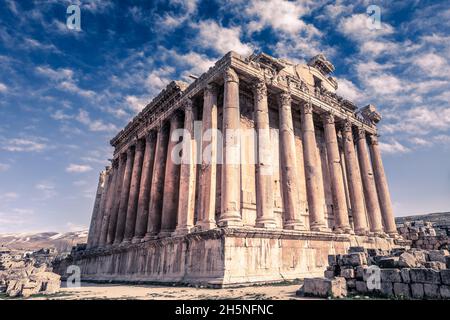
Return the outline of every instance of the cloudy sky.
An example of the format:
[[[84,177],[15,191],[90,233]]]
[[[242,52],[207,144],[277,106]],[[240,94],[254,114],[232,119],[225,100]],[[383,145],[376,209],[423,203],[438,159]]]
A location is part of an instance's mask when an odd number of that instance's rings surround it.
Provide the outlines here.
[[[370,102],[376,105],[384,116],[379,128],[382,139],[383,158],[389,180],[396,216],[450,210],[450,5],[448,1],[328,1],[234,0],[225,2],[192,0],[150,1],[129,1],[0,0],[0,232],[49,231],[75,230],[88,226],[99,172],[106,164],[113,151],[107,143],[140,109],[172,79],[189,80],[188,74],[199,75],[230,49],[242,54],[263,51],[275,56],[301,63],[321,51],[335,64],[340,94],[363,106]],[[81,32],[70,30],[66,25],[68,4],[79,4],[81,11]],[[381,10],[381,29],[372,30],[367,27],[367,6],[377,4]]]

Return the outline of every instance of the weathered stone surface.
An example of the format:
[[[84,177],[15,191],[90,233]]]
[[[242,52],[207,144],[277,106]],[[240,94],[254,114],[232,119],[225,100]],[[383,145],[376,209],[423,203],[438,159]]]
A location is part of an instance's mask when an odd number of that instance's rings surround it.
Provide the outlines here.
[[[368,267],[369,266],[357,266],[355,269],[355,275],[356,279],[361,280],[367,280],[366,275],[367,272],[366,271]]]
[[[400,254],[399,259],[399,265],[400,267],[413,268],[418,266],[418,263],[416,258],[411,254],[407,252],[404,252]]]
[[[337,265],[337,261],[338,257],[337,255],[328,255],[328,265],[331,266]]]
[[[405,298],[409,298],[411,297],[410,288],[408,284],[399,282],[400,283],[394,283],[393,286],[395,296]]]
[[[399,259],[399,257],[386,257],[388,258],[383,258],[379,260],[378,264],[380,268],[394,268],[398,267]]]
[[[326,270],[324,273],[324,277],[328,279],[332,279],[335,275],[334,271]]]
[[[368,292],[368,289],[367,285],[365,281],[356,281],[355,283],[356,291],[359,293],[364,293]]]
[[[381,282],[380,290],[379,290],[381,294],[388,297],[393,296],[393,284],[390,282]]]
[[[400,271],[399,269],[382,269],[380,270],[381,280],[383,282],[402,282]]]
[[[417,299],[423,299],[424,295],[424,288],[422,283],[411,283],[410,287],[411,289],[411,294],[412,298]]]
[[[346,269],[341,269],[340,276],[345,278],[346,279],[354,278],[354,270],[351,268],[344,268]]]
[[[361,246],[356,246],[358,247],[350,247],[348,251],[348,253],[356,253],[360,252],[363,253],[367,253],[367,249]]]
[[[353,253],[347,254],[342,256],[340,260],[340,265],[343,266],[358,266],[367,264],[367,260],[365,254],[360,252],[355,252],[357,253]]]
[[[431,261],[436,261],[441,262],[445,264],[446,262],[446,254],[448,257],[448,250],[447,252],[443,250],[431,250],[429,251],[428,252],[428,260]]]
[[[441,270],[446,269],[446,264],[440,261],[427,261],[429,262],[425,262],[424,265],[427,269],[428,268],[436,270]]]
[[[444,269],[446,270],[441,270],[440,273],[442,283],[446,285],[450,285],[450,269]]]
[[[346,283],[345,278],[337,277],[333,279],[319,278],[305,278],[303,286],[303,292],[305,296],[331,297],[339,298],[344,297],[347,295]]]
[[[347,289],[351,290],[356,289],[356,279],[346,279],[347,287]]]
[[[441,285],[439,289],[440,290],[440,294],[441,298],[446,299],[450,299],[450,286],[446,285]]]
[[[438,271],[430,269],[424,269],[414,268],[410,270],[410,275],[412,283],[413,282],[422,283],[439,284],[440,282],[440,275]]]
[[[450,269],[450,256],[447,256],[445,257],[446,261],[446,268],[449,269]]]
[[[424,294],[425,298],[432,299],[439,299],[440,297],[439,286],[435,284],[425,283],[424,286]]]
[[[406,283],[410,283],[411,281],[410,275],[409,273],[410,269],[408,268],[404,268],[400,270],[401,278],[402,278],[402,282]]]

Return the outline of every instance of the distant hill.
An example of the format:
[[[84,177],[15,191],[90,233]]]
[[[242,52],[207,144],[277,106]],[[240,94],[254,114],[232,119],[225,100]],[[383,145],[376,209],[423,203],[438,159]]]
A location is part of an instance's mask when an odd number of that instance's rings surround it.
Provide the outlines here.
[[[86,229],[81,231],[63,233],[52,232],[32,233],[8,234],[0,234],[0,247],[3,246],[12,249],[17,249],[34,251],[43,248],[55,248],[60,253],[69,252],[74,245],[81,243],[86,243],[88,232]]]
[[[420,215],[415,215],[400,217],[396,217],[395,219],[397,223],[402,223],[406,221],[422,220],[427,221],[438,224],[450,224],[450,212],[439,212],[437,213],[432,213]]]

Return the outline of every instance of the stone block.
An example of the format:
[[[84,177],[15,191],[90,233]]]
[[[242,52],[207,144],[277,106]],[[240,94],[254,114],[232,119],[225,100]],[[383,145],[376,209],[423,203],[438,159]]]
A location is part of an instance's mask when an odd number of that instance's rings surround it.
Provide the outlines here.
[[[353,268],[343,268],[345,269],[341,269],[340,276],[346,278],[344,279],[349,279],[354,278],[354,272]]]
[[[406,251],[406,249],[402,247],[398,248],[396,248],[392,249],[391,254],[394,256],[399,256]]]
[[[450,269],[450,256],[447,256],[445,257],[446,261],[446,268],[449,269]]]
[[[403,283],[401,282],[397,282],[393,284],[394,295],[397,297],[405,298],[409,298],[411,297],[410,288],[409,284]]]
[[[335,275],[334,271],[332,271],[326,270],[324,273],[324,277],[328,279],[332,279]]]
[[[348,253],[356,253],[360,252],[362,253],[366,253],[367,251],[364,247],[358,246],[353,246],[355,247],[351,247],[348,249]]]
[[[401,278],[402,278],[402,282],[406,283],[410,283],[411,281],[410,275],[409,273],[410,269],[408,268],[404,268],[400,270]]]
[[[425,251],[423,250],[413,250],[412,253],[416,259],[417,262],[421,264],[425,263],[427,260],[427,255]]]
[[[381,280],[383,282],[402,282],[400,271],[399,269],[392,268],[390,269],[382,269],[380,270]]]
[[[365,265],[367,264],[367,260],[365,254],[360,252],[355,252],[357,253],[350,253],[342,256],[340,261],[340,265],[343,266],[356,266]]]
[[[440,293],[439,286],[435,284],[425,283],[424,286],[424,294],[425,298],[432,299],[439,299],[440,297]]]
[[[444,269],[446,270],[442,270],[438,273],[440,273],[441,279],[442,284],[446,285],[450,285],[450,269]]]
[[[429,262],[425,262],[424,265],[427,269],[428,268],[436,270],[441,270],[446,269],[446,264],[440,261],[427,261]]]
[[[436,284],[440,284],[440,272],[432,269],[415,268],[411,268],[410,271],[411,282],[416,283],[425,283]]]
[[[411,254],[407,252],[403,252],[399,257],[399,267],[413,268],[419,266],[416,258]]]
[[[423,299],[424,297],[424,285],[421,283],[411,283],[410,287],[411,289],[411,294],[412,298],[417,299]]]
[[[355,284],[356,291],[359,293],[367,293],[368,291],[367,285],[365,281],[356,281]]]
[[[328,264],[329,266],[333,266],[337,265],[337,256],[335,255],[328,255]]]
[[[399,261],[399,257],[386,257],[388,258],[383,258],[378,261],[378,266],[381,268],[396,268],[398,265]]]
[[[367,280],[366,277],[366,273],[368,266],[357,266],[355,269],[355,278],[358,280]]]
[[[430,250],[428,253],[428,261],[436,261],[441,262],[445,264],[446,260],[445,256],[446,257],[444,252],[440,250]]]
[[[440,294],[441,298],[446,299],[450,299],[450,286],[445,285],[441,285],[439,289],[440,290]]]
[[[345,278],[337,277],[333,279],[319,278],[308,278],[304,279],[303,292],[305,296],[331,297],[339,298],[344,297],[347,295],[346,283]]]
[[[379,292],[383,295],[387,297],[393,296],[393,286],[391,282],[381,282]]]
[[[348,279],[346,280],[347,284],[347,289],[352,290],[356,289],[356,281],[358,280],[352,279]]]

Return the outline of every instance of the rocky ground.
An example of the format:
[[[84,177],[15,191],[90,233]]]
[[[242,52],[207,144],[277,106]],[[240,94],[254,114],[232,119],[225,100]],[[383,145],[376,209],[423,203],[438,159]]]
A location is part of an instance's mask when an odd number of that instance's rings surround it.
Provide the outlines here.
[[[177,287],[146,285],[105,284],[82,283],[82,286],[78,288],[67,288],[63,285],[59,292],[55,294],[46,296],[40,295],[32,296],[26,299],[33,300],[40,300],[44,299],[57,300],[86,300],[109,299],[134,299],[145,300],[149,299],[160,300],[185,300],[220,299],[261,300],[294,300],[307,299],[296,296],[296,292],[299,288],[300,284],[292,284],[257,286],[237,288],[214,289],[187,287]],[[0,296],[0,299],[11,299],[4,296]]]

